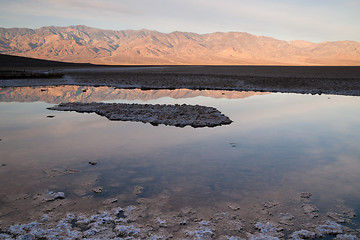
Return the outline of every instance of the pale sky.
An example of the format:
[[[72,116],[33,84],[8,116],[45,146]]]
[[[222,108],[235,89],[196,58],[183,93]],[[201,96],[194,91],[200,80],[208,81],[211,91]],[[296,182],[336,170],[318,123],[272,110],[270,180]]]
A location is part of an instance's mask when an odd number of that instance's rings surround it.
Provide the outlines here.
[[[144,28],[166,33],[174,31],[181,31],[201,33],[224,32],[232,31],[241,32],[247,32],[252,34],[272,37],[283,40],[306,40],[314,42],[345,40],[351,40],[360,41],[360,0],[0,0],[0,27],[15,27],[38,28],[44,26],[59,26],[82,25],[103,29],[120,30],[132,29],[136,30]]]

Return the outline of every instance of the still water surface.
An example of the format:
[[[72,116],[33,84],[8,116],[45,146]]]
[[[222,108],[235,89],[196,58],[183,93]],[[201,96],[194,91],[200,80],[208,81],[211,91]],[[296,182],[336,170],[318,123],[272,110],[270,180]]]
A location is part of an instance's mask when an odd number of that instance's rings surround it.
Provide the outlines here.
[[[360,207],[360,98],[350,96],[247,93],[219,91],[166,90],[150,91],[113,89],[68,86],[34,88],[0,88],[0,165],[1,210],[3,215],[20,214],[14,209],[20,207],[9,204],[11,197],[21,194],[34,194],[48,189],[65,192],[69,201],[91,196],[95,199],[118,197],[125,205],[136,201],[133,192],[135,186],[143,186],[142,198],[155,198],[163,193],[170,197],[168,208],[214,206],[222,202],[262,202],[268,200],[286,201],[287,197],[302,192],[311,192],[314,196],[314,202],[321,211],[325,212],[341,203],[358,211]],[[215,107],[234,121],[231,125],[209,128],[176,127],[129,122],[110,121],[95,114],[83,114],[72,112],[58,112],[45,109],[58,102],[71,101],[93,101],[173,104],[177,103],[196,104]],[[90,190],[98,185],[104,188],[100,195]],[[71,174],[57,175],[57,170],[64,172],[69,169],[77,171]],[[89,161],[96,162],[95,166],[88,165]],[[55,118],[46,118],[53,114]]]

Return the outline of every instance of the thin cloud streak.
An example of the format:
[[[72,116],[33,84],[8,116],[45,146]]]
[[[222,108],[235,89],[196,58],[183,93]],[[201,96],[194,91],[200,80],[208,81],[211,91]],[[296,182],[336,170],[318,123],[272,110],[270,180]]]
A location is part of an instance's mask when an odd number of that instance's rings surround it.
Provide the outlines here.
[[[122,15],[125,13],[135,13],[130,11],[129,11],[123,6],[119,4],[109,4],[105,5],[96,0],[87,1],[79,0],[74,1],[68,0],[57,1],[51,0],[47,1],[39,0],[29,2],[15,1],[5,7],[7,11],[11,12],[15,12],[32,16],[42,16],[46,17],[51,16],[56,16],[60,18],[86,18],[90,19],[95,15],[100,15],[106,19],[110,15],[116,14],[117,15]]]

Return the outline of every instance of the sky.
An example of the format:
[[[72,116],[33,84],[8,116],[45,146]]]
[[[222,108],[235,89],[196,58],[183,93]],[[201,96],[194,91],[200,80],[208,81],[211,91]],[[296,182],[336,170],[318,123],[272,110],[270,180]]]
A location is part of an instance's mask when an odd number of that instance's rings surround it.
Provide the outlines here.
[[[180,31],[200,33],[225,32],[233,31],[238,32],[247,32],[255,35],[266,36],[288,41],[293,40],[305,40],[314,42],[348,40],[360,41],[360,0],[0,0],[0,27],[10,28],[15,27],[38,28],[45,26],[59,26],[84,25],[96,28],[115,30],[140,29],[144,28],[166,33],[174,31]]]

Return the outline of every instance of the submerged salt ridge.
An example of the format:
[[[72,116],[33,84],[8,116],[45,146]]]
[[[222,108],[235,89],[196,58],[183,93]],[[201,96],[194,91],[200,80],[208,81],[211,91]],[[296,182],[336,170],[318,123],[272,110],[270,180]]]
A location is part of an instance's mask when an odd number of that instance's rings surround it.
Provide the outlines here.
[[[176,104],[175,105],[145,104],[105,103],[83,103],[75,102],[73,103],[63,103],[54,107],[48,108],[49,110],[70,111],[74,111],[83,113],[85,112],[89,113],[94,112],[111,120],[129,121],[149,123],[155,126],[161,124],[179,127],[191,126],[195,128],[200,127],[214,127],[227,124],[231,124],[232,120],[216,109],[217,108],[195,105],[188,105],[184,104],[180,105]]]

